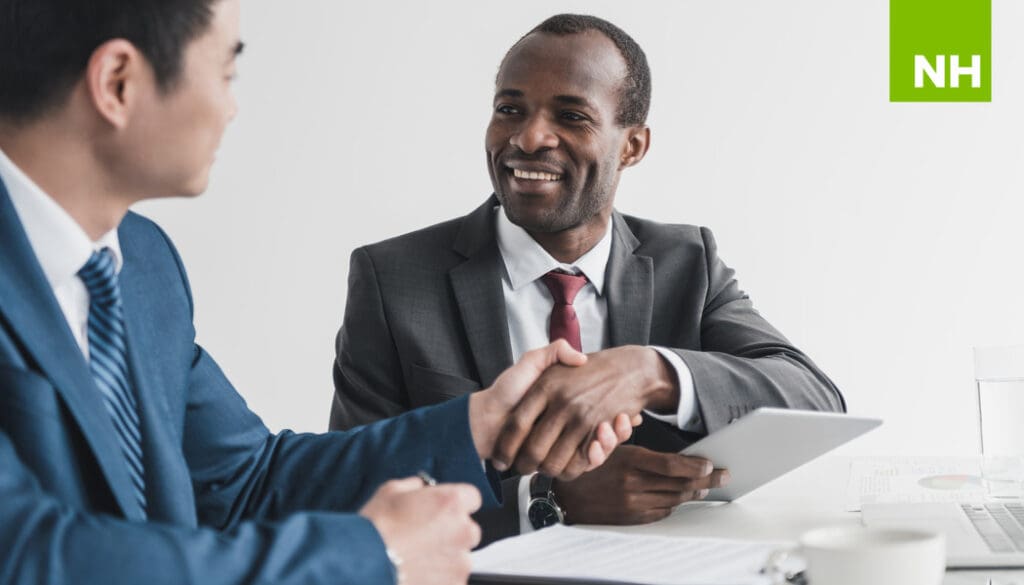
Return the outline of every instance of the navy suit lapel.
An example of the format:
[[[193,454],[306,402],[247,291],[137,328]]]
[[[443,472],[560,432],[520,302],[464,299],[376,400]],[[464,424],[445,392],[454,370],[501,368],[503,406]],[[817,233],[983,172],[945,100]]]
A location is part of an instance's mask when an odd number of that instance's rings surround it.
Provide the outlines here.
[[[468,259],[450,271],[449,275],[470,348],[483,386],[488,387],[503,370],[512,365],[512,353],[501,281],[503,266],[496,240],[493,209],[497,202],[493,197],[464,219],[454,246],[454,250]]]
[[[180,523],[195,522],[196,515],[189,473],[182,454],[182,438],[171,416],[167,401],[168,391],[167,385],[168,373],[160,368],[168,363],[161,349],[160,332],[153,325],[153,318],[161,309],[157,301],[163,298],[156,279],[149,276],[149,264],[141,251],[131,246],[131,240],[122,230],[121,237],[124,264],[119,278],[124,306],[126,332],[128,339],[129,359],[134,387],[139,405],[145,465],[148,517],[153,520]]]
[[[606,275],[606,285],[609,331],[611,347],[626,345],[649,345],[653,303],[653,258],[634,253],[640,243],[619,213],[615,212],[613,216],[613,237],[611,254]]]
[[[54,386],[78,424],[115,498],[127,518],[142,519],[142,511],[132,494],[132,489],[125,462],[113,425],[89,369],[37,260],[4,185],[0,180],[0,281],[0,312],[33,361]]]

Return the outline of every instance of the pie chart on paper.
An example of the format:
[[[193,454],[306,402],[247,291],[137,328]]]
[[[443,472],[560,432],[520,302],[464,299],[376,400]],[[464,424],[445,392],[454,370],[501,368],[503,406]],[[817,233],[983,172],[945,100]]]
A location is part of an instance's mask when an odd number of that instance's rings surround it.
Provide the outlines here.
[[[979,489],[983,489],[983,484],[981,478],[975,475],[955,474],[948,475],[939,475],[923,477],[917,482],[921,487],[934,490],[951,491]]]

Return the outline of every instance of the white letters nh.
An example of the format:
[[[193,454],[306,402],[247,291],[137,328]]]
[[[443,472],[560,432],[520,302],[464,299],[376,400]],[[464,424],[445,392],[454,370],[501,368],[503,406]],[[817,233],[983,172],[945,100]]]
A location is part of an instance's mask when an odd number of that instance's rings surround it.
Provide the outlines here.
[[[945,88],[945,55],[937,55],[934,68],[925,55],[915,55],[914,59],[915,79],[915,88],[922,88],[924,84],[924,77],[926,74],[935,88]],[[960,67],[959,55],[951,55],[950,60],[950,88],[959,88],[960,77],[967,75],[971,76],[971,88],[981,88],[981,55],[971,55],[971,67]]]

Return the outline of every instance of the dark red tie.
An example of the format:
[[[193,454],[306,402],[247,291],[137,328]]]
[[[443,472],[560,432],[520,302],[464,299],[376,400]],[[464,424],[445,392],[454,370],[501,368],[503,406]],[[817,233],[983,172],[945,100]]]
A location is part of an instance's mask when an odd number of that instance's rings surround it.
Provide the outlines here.
[[[557,271],[550,271],[541,278],[553,297],[554,303],[550,319],[549,338],[551,342],[560,338],[565,339],[576,351],[582,351],[579,323],[573,305],[574,300],[579,291],[589,282],[585,275],[575,275]]]

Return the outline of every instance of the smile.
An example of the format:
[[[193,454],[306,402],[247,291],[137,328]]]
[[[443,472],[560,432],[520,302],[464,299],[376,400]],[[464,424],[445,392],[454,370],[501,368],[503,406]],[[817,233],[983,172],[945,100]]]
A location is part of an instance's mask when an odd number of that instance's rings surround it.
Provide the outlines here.
[[[561,174],[556,174],[544,172],[538,172],[526,171],[518,169],[512,169],[514,177],[518,179],[548,181],[557,181],[561,180],[562,176]]]

